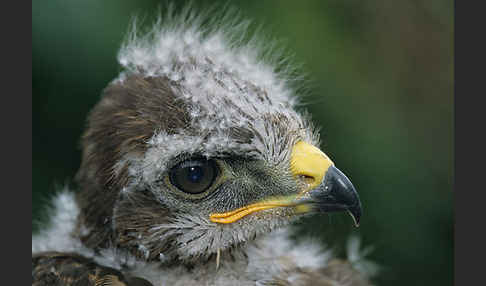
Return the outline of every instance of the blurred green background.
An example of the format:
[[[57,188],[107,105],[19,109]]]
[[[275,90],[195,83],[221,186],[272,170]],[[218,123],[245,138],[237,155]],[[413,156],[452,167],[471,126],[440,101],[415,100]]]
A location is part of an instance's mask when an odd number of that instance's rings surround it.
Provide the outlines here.
[[[285,41],[287,47],[313,80],[310,96],[306,98],[307,108],[321,129],[324,149],[351,179],[360,193],[364,207],[364,215],[359,229],[352,227],[350,218],[343,213],[307,219],[303,222],[301,232],[322,238],[323,243],[332,244],[338,253],[343,253],[343,238],[352,233],[359,234],[366,245],[374,245],[375,251],[369,256],[383,267],[382,272],[374,281],[379,285],[452,285],[453,277],[453,133],[453,92],[454,78],[453,67],[454,9],[452,1],[370,1],[350,0],[276,1],[228,1],[242,11],[242,15],[263,26],[267,34]],[[87,113],[99,99],[100,92],[120,71],[115,57],[132,15],[139,14],[153,20],[160,5],[159,1],[103,1],[89,0],[79,1],[51,0],[32,2],[33,159],[32,217],[35,221],[42,218],[49,195],[73,177],[80,164],[79,140]],[[223,3],[227,1],[198,1],[197,6],[202,7],[218,2]],[[186,1],[176,1],[179,7]]]

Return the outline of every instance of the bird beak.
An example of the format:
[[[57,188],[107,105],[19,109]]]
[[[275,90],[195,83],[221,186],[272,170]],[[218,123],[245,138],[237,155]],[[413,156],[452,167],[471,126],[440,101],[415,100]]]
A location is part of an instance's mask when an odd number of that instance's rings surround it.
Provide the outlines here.
[[[330,166],[326,173],[324,180],[319,186],[306,192],[294,201],[297,205],[307,206],[299,208],[304,212],[326,212],[347,211],[353,219],[356,226],[359,226],[359,223],[362,211],[361,204],[358,194],[350,181],[340,170],[333,166]]]
[[[294,146],[291,154],[290,167],[290,171],[297,180],[302,180],[305,185],[304,189],[298,194],[285,197],[273,198],[246,206],[229,212],[221,213],[214,213],[210,215],[210,221],[218,223],[231,223],[236,221],[249,214],[260,211],[280,207],[292,207],[298,213],[347,211],[353,219],[356,226],[358,226],[362,211],[359,196],[351,182],[320,149],[303,141],[299,141]]]
[[[346,177],[322,151],[314,146],[302,141],[294,145],[291,157],[291,171],[294,176],[302,179],[307,182],[307,188],[294,201],[297,205],[306,206],[299,208],[304,212],[326,212],[347,211],[353,219],[356,226],[358,226],[362,212],[361,203],[358,194],[350,180]]]

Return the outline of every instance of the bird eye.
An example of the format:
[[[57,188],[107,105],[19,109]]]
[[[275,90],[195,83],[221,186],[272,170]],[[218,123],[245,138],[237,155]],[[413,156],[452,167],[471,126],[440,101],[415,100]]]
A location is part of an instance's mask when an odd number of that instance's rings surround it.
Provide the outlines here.
[[[218,174],[219,170],[215,161],[214,160],[200,159],[189,159],[191,160],[184,161],[175,166],[169,173],[169,179],[172,184],[182,191],[191,194],[198,194],[207,190],[214,182]]]

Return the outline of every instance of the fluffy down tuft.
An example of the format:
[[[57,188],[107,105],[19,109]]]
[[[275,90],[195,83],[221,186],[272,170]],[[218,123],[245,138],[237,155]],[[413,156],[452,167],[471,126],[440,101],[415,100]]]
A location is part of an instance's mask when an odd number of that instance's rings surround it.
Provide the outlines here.
[[[297,72],[297,64],[291,63],[290,58],[282,48],[278,48],[277,42],[266,38],[252,31],[253,36],[249,36],[249,31],[252,27],[250,21],[242,19],[240,13],[234,9],[215,7],[204,12],[194,10],[193,5],[188,5],[181,11],[177,11],[173,6],[169,6],[168,12],[159,18],[148,32],[140,28],[136,18],[132,23],[131,28],[118,54],[118,62],[126,69],[117,80],[123,80],[127,74],[134,73],[149,76],[159,76],[166,77],[175,82],[181,82],[186,87],[202,87],[210,91],[214,85],[209,81],[204,80],[208,73],[216,76],[215,80],[224,76],[231,73],[231,77],[243,79],[267,91],[272,96],[273,100],[293,106],[297,103],[297,98],[292,96],[304,80],[301,71]]]

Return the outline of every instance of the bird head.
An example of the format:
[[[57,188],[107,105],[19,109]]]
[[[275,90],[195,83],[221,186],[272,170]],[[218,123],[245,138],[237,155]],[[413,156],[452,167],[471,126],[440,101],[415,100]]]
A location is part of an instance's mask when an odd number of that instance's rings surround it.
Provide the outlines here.
[[[190,262],[207,258],[220,251],[233,250],[265,233],[288,224],[307,214],[348,211],[358,225],[361,214],[361,205],[358,194],[349,180],[319,147],[319,137],[308,116],[296,110],[297,100],[288,77],[254,54],[254,45],[234,45],[225,35],[241,32],[241,26],[231,28],[227,25],[202,33],[196,18],[186,19],[178,25],[157,26],[146,36],[130,35],[120,51],[119,60],[124,70],[104,91],[102,98],[89,115],[87,128],[82,140],[83,160],[77,179],[81,188],[77,198],[81,207],[80,232],[83,242],[90,247],[106,247],[114,245],[131,251],[143,259]]]

